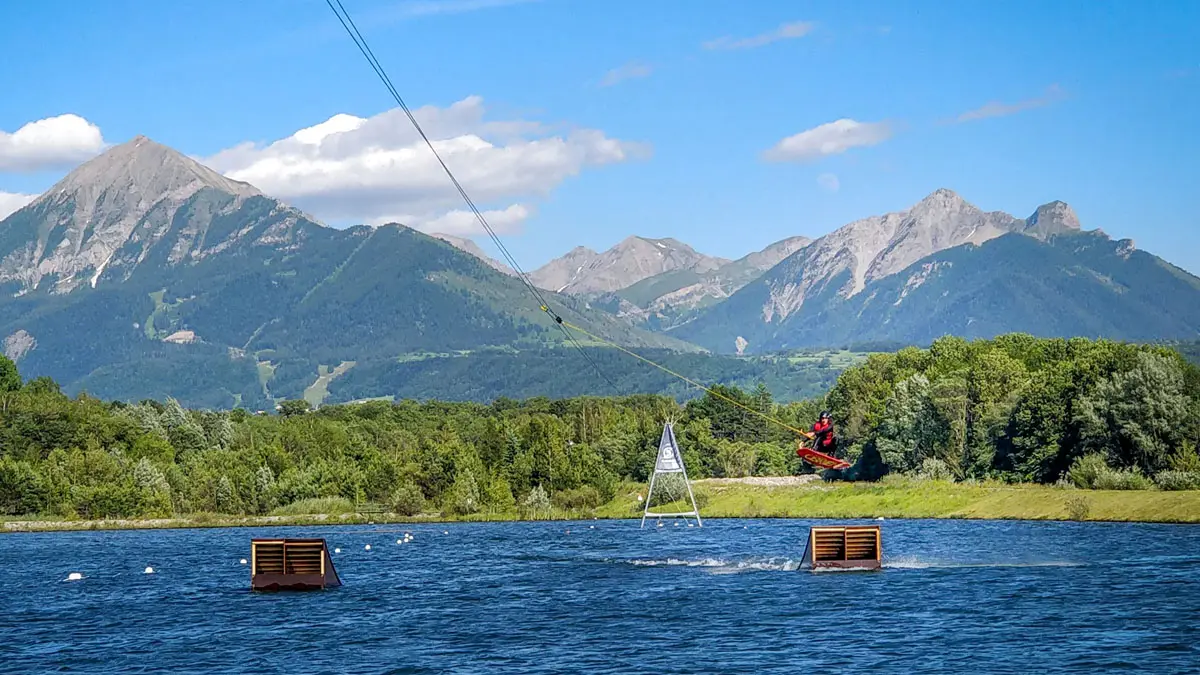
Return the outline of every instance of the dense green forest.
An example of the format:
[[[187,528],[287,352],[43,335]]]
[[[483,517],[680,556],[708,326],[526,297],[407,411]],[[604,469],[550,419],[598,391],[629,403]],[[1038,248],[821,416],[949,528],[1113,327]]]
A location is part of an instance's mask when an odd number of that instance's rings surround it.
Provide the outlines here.
[[[304,401],[286,401],[276,415],[186,410],[173,400],[127,404],[65,394],[47,377],[23,382],[13,362],[0,358],[0,514],[79,518],[160,516],[178,513],[264,514],[304,500],[332,497],[380,504],[402,514],[437,512],[453,515],[486,512],[529,515],[548,508],[587,509],[614,498],[623,481],[645,481],[665,419],[672,419],[692,478],[795,474],[810,471],[795,457],[793,433],[709,394],[683,403],[664,396],[499,399],[489,404],[401,401],[327,406],[312,412]],[[856,464],[838,478],[870,480],[889,472],[944,479],[1061,482],[1088,488],[1200,489],[1200,371],[1170,348],[1084,340],[1046,340],[1015,334],[989,341],[939,340],[929,348],[874,355],[845,371],[824,399],[778,404],[764,384],[749,390],[722,386],[719,393],[792,426],[807,426],[824,406],[832,409],[846,455]]]

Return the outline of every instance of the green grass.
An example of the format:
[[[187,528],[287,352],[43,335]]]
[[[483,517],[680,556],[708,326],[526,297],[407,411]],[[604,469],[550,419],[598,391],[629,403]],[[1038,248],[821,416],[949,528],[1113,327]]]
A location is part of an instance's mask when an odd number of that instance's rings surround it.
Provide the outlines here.
[[[344,361],[331,370],[327,365],[318,365],[318,378],[304,390],[302,398],[315,408],[320,406],[328,396],[328,385],[335,379],[356,365],[356,361]]]
[[[828,359],[830,367],[844,369],[857,364],[866,360],[870,353],[841,350],[839,351],[816,351],[790,355],[786,357],[788,361],[794,364],[818,364]]]
[[[347,499],[340,497],[325,497],[300,500],[291,504],[274,509],[270,515],[281,516],[312,515],[318,514],[333,515],[352,514],[356,512],[354,503]]]
[[[620,297],[639,307],[645,307],[661,296],[699,282],[703,279],[701,275],[691,270],[673,270],[645,279],[617,292]]]
[[[702,518],[814,518],[857,519],[881,517],[892,519],[917,518],[958,519],[1067,520],[1143,522],[1200,523],[1200,491],[1095,491],[1043,486],[990,483],[968,484],[902,479],[873,484],[829,483],[769,487],[699,480],[693,483]],[[41,520],[34,517],[5,519],[0,532],[117,529],[381,523],[500,521],[520,520],[518,512],[476,514],[471,516],[450,517],[431,513],[412,518],[391,514],[358,514],[352,501],[337,497],[303,500],[274,510],[270,516],[235,516],[203,513],[164,519],[139,519],[96,521]],[[564,511],[556,508],[540,519],[557,520],[623,519],[640,517],[643,505],[636,497],[645,494],[645,485],[627,483],[621,487],[616,498],[594,510]],[[657,511],[684,511],[681,503],[654,506]]]
[[[963,484],[933,481],[899,480],[880,483],[816,483],[799,486],[768,487],[737,484],[714,484],[699,480],[694,484],[703,517],[836,518],[932,518],[1066,520],[1072,519],[1071,500],[1082,500],[1086,507],[1086,521],[1200,522],[1200,491],[1167,492],[1156,490],[1128,491],[1094,491],[1030,485],[1017,486],[997,483]],[[596,512],[603,517],[628,517],[642,511],[636,493],[626,492]]]
[[[143,328],[144,333],[148,339],[157,340],[174,332],[178,321],[177,310],[186,300],[178,299],[172,303],[164,302],[166,290],[164,289],[147,294],[155,304],[154,310],[146,319]]]

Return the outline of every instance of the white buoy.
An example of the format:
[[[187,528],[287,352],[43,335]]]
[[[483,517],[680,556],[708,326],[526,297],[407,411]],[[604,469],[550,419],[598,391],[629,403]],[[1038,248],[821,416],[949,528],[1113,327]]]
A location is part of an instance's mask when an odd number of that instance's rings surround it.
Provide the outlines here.
[[[154,567],[147,566],[144,571],[144,574],[154,574],[155,572],[156,571],[152,568]]]
[[[448,535],[448,531],[444,531],[443,533],[444,535]]]
[[[367,551],[371,550],[371,547],[368,543],[366,546],[365,544],[364,550],[368,550]]]
[[[334,552],[337,553],[341,553],[341,549],[339,548],[335,548]]]
[[[247,560],[244,558],[243,558],[239,560],[240,564],[245,565],[247,564]]]
[[[67,581],[77,581],[83,579],[83,574],[76,572],[72,572],[67,576]]]
[[[595,529],[595,528],[594,524],[593,526],[589,526],[589,529]]]
[[[399,539],[395,541],[397,545],[401,545],[405,542],[404,541],[403,539]]]
[[[675,527],[678,527],[680,523],[676,522],[674,524]]]
[[[687,526],[689,528],[693,528],[695,525],[692,523],[688,523]]]
[[[876,520],[879,521],[883,521],[886,519],[883,517],[877,517]]]

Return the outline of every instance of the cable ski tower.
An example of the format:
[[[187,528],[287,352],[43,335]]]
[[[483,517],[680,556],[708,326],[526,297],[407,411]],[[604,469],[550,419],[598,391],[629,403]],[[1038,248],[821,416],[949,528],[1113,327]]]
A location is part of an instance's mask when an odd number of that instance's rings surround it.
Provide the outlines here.
[[[654,469],[650,482],[641,524],[643,528],[647,517],[694,517],[698,526],[702,526],[701,520],[686,472],[681,453],[678,447],[673,430],[673,423],[668,421],[664,425]],[[667,513],[654,513],[650,511],[654,490],[661,473],[669,476],[677,474],[681,475],[692,510],[687,512]],[[675,501],[673,497],[668,503]]]

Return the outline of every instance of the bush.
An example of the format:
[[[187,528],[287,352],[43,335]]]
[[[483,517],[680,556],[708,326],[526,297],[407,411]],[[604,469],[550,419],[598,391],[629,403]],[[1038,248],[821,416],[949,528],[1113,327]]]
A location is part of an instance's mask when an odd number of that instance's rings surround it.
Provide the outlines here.
[[[596,488],[589,486],[585,486],[575,489],[560,491],[553,496],[553,504],[562,510],[583,510],[596,508],[602,503],[601,496]]]
[[[1168,463],[1171,470],[1179,472],[1195,472],[1200,473],[1200,456],[1195,449],[1188,450],[1180,449],[1171,455]]]
[[[391,504],[395,513],[406,516],[416,516],[422,513],[425,508],[425,497],[419,486],[411,482],[405,482],[395,489],[391,498]]]
[[[1088,500],[1082,496],[1075,496],[1066,500],[1067,511],[1071,520],[1081,521],[1086,519],[1090,511],[1090,504]]]
[[[1083,489],[1094,489],[1098,478],[1103,474],[1111,472],[1104,457],[1099,454],[1090,454],[1075,460],[1068,472],[1069,480],[1077,487]]]
[[[342,497],[325,497],[305,499],[274,509],[270,515],[288,516],[323,514],[333,515],[350,514],[357,512],[352,501]]]
[[[1092,489],[1101,490],[1145,490],[1153,488],[1153,482],[1142,474],[1136,469],[1123,471],[1108,470],[1098,475]]]
[[[1163,471],[1155,476],[1155,483],[1163,490],[1173,491],[1196,490],[1200,490],[1200,472],[1190,471]]]
[[[551,502],[545,490],[541,485],[537,485],[531,490],[521,502],[521,509],[522,513],[525,517],[536,518],[541,515],[547,515],[551,508]]]
[[[935,458],[925,458],[922,463],[917,475],[921,478],[927,480],[953,481],[954,477],[953,473],[947,464],[942,460]]]

